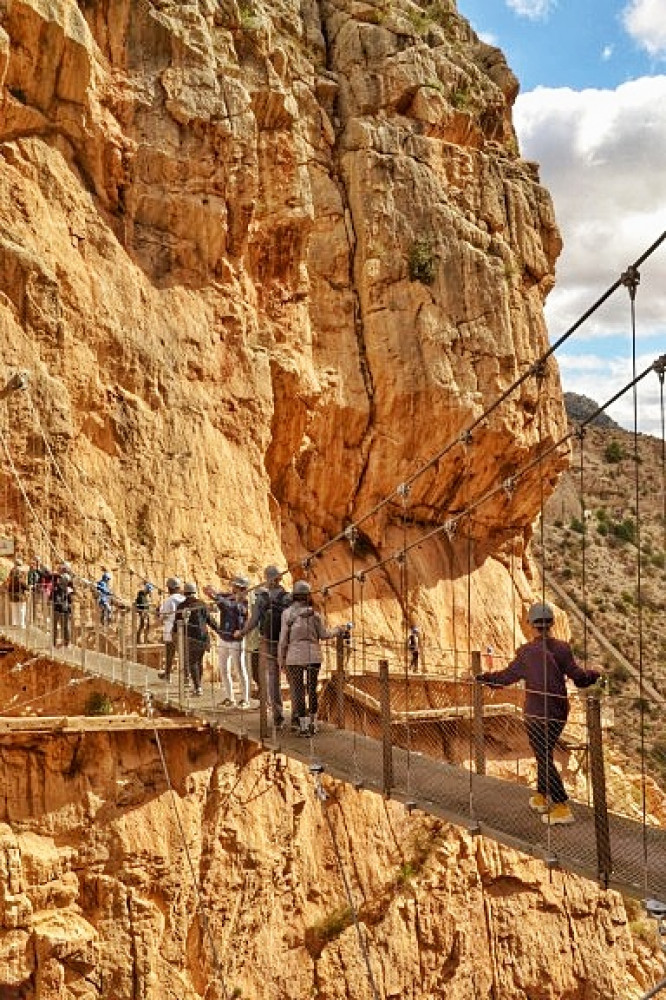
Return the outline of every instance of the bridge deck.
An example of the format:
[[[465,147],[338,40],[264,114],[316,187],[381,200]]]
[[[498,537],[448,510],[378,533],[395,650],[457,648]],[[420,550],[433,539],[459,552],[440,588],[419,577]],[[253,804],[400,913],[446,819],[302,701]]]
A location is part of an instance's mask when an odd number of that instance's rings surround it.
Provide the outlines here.
[[[572,826],[547,827],[527,805],[531,791],[526,785],[475,774],[463,768],[417,753],[393,747],[394,779],[391,795],[406,802],[414,802],[418,808],[558,867],[597,880],[596,839],[592,809],[581,803],[573,803],[576,821]],[[156,707],[173,707],[177,701],[182,713],[260,744],[258,710],[219,710],[219,691],[206,687],[203,697],[179,699],[177,689],[158,679],[155,671],[136,663],[124,663],[113,657],[87,651],[83,665],[80,648],[50,650],[42,649],[43,653],[82,671],[151,695]],[[323,724],[315,738],[305,739],[288,732],[276,733],[263,745],[309,765],[320,764],[332,776],[381,793],[383,780],[383,753],[381,743],[363,735]],[[613,869],[610,885],[631,896],[656,898],[666,902],[666,830],[660,827],[643,827],[642,823],[614,814],[609,815]],[[44,636],[23,633],[4,627],[4,634],[37,655]]]

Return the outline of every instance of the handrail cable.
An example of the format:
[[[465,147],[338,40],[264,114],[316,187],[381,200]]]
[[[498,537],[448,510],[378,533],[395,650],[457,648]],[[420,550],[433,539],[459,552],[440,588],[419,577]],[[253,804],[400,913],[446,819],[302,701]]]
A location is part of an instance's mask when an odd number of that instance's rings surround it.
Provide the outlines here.
[[[644,880],[645,893],[647,898],[648,878],[647,790],[646,755],[645,735],[646,709],[644,679],[644,654],[642,600],[642,562],[641,539],[640,484],[639,468],[640,464],[638,418],[638,384],[634,380],[633,391],[633,447],[634,469],[634,490],[636,529],[636,594],[638,637],[639,712],[641,780],[641,803],[643,824],[642,837]],[[636,267],[630,267],[622,276],[622,282],[628,291],[630,302],[632,364],[632,373],[636,378],[637,362],[636,296],[640,281],[640,275]]]
[[[569,441],[577,434],[577,430],[571,430],[516,472],[507,480],[490,490],[446,521],[427,532],[408,544],[407,552],[445,531],[449,536],[456,531],[457,523],[502,492],[506,493],[513,490],[516,480],[527,474],[542,463],[543,459]],[[581,427],[589,424],[640,381],[656,370],[657,362],[651,364],[643,371],[619,390],[602,405],[580,423]],[[367,574],[379,569],[396,559],[396,553],[393,553],[363,570]],[[329,591],[350,581],[350,576],[325,584]]]
[[[623,276],[620,276],[546,351],[543,355],[534,362],[505,390],[467,427],[450,439],[445,446],[423,464],[400,485],[411,486],[415,481],[449,452],[457,444],[466,439],[529,378],[544,369],[546,362],[617,290],[623,283]],[[351,523],[356,528],[374,515],[398,495],[399,486],[396,487],[379,501],[369,510]],[[654,242],[629,268],[638,269],[659,247],[666,239],[665,230]],[[316,558],[345,537],[345,528],[313,552],[309,554],[309,558]]]

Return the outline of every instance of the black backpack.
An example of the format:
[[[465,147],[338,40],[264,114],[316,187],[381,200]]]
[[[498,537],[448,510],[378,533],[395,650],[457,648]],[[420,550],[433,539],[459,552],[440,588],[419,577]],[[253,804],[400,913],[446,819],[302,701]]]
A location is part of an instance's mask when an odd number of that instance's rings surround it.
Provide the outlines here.
[[[263,598],[264,604],[259,623],[260,633],[263,637],[273,642],[277,642],[280,636],[282,617],[282,613],[292,602],[291,596],[282,587],[271,597],[270,592],[266,593]]]

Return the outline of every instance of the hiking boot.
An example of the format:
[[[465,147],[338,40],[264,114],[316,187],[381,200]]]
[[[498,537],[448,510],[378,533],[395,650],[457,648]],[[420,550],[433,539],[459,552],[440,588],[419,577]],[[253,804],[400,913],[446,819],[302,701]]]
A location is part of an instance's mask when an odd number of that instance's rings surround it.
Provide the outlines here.
[[[568,825],[576,821],[568,802],[563,803],[556,803],[551,806],[550,810],[542,815],[542,822],[546,824],[555,825]]]
[[[171,679],[170,674],[164,671],[159,671],[157,677],[158,675],[158,679],[165,681],[170,684]]]
[[[529,798],[529,808],[541,814],[548,812],[550,804],[548,799],[540,793],[536,793]]]
[[[242,699],[238,704],[239,709],[248,709],[250,706],[250,702],[246,700]]]
[[[224,708],[228,708],[233,707],[235,703],[230,699],[229,698],[225,698],[221,703],[221,707]]]

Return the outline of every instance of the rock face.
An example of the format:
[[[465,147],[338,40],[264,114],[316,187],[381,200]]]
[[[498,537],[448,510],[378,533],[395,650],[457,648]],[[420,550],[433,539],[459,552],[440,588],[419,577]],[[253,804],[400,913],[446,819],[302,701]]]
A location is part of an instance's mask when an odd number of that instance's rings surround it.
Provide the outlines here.
[[[481,423],[468,443],[455,438],[546,349],[542,308],[561,244],[548,195],[539,185],[535,167],[519,158],[510,115],[518,85],[499,52],[480,41],[450,3],[374,0],[200,0],[187,4],[166,0],[2,0],[0,21],[0,359],[7,374],[21,367],[31,371],[30,394],[6,399],[7,440],[35,511],[30,512],[11,477],[1,518],[28,551],[53,556],[44,535],[82,567],[119,559],[140,573],[227,574],[272,560],[297,563],[407,478],[424,460],[452,445],[409,492],[364,524],[356,571],[451,518],[510,476],[564,429],[559,382],[553,362]],[[469,633],[472,641],[509,645],[513,630],[510,594],[530,599],[522,556],[543,485],[547,496],[564,459],[553,454],[462,522],[455,538],[440,534],[408,559],[408,590],[399,594],[404,611],[448,646]],[[367,606],[377,628],[400,629],[382,602],[400,590],[395,562],[368,577]],[[337,544],[313,568],[318,584],[344,576],[350,568],[349,546]],[[461,597],[468,569],[473,573],[471,631]],[[334,598],[342,612],[350,593]]]
[[[329,797],[322,804],[307,768],[214,734],[162,734],[162,748],[174,793],[169,792],[154,739],[141,732],[22,738],[0,745],[4,797],[0,814],[0,990],[3,1000],[152,1000],[242,997],[265,1000],[308,996],[337,1000],[372,996],[343,880],[347,879],[363,933],[375,984],[382,998],[430,1000],[493,997],[516,1000],[586,996],[590,1000],[639,997],[661,972],[648,946],[632,939],[621,898],[582,880],[548,871],[541,865],[367,792],[323,780]]]

